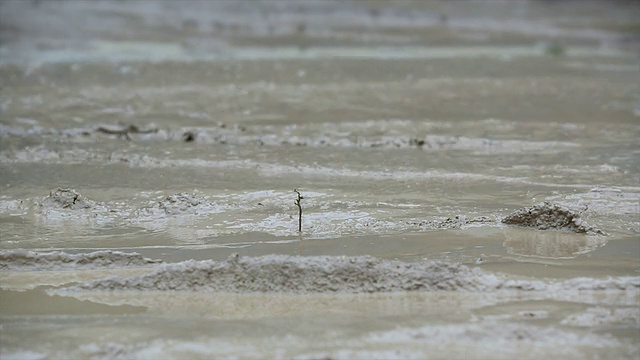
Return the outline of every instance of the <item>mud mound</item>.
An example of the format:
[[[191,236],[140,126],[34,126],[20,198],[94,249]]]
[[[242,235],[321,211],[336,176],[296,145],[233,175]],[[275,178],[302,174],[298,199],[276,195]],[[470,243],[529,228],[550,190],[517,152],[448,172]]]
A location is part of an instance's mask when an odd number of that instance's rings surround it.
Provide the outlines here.
[[[39,204],[41,208],[48,209],[69,209],[73,210],[86,209],[93,209],[99,204],[85,197],[73,189],[68,189],[58,188],[54,190],[51,190],[49,195]]]
[[[272,255],[260,257],[241,257],[233,254],[227,261],[220,262],[191,260],[180,263],[162,265],[155,271],[146,275],[127,278],[115,277],[83,284],[70,290],[143,290],[159,291],[174,290],[223,292],[271,292],[304,293],[339,292],[350,293],[366,293],[417,290],[429,291],[440,290],[480,290],[494,287],[495,277],[484,275],[481,271],[458,264],[436,262],[408,263],[377,259],[370,257],[333,257],[329,256],[307,257],[296,257],[280,255]]]
[[[154,260],[142,257],[139,253],[127,253],[115,251],[100,251],[82,254],[69,254],[57,251],[58,252],[40,253],[31,251],[19,250],[10,250],[6,251],[0,251],[0,270],[61,270],[71,268],[75,269],[79,266],[86,268],[120,267],[133,266],[141,266],[161,263],[161,260]]]
[[[580,218],[580,214],[560,205],[548,202],[544,202],[527,208],[520,209],[506,217],[502,221],[502,223],[534,228],[541,230],[553,229],[569,231],[577,233],[607,235],[604,231],[588,225]]]

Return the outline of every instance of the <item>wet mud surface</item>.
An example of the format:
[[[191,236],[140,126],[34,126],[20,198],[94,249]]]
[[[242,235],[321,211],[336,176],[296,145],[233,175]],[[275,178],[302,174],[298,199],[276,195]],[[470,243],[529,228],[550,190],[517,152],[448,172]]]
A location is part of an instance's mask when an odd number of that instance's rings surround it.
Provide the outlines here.
[[[216,358],[278,359],[461,358],[638,358],[640,354],[640,87],[639,82],[640,8],[632,2],[565,1],[477,2],[322,1],[288,2],[77,2],[3,1],[0,5],[0,253],[0,359],[76,358],[81,359]],[[294,189],[300,190],[301,233]]]

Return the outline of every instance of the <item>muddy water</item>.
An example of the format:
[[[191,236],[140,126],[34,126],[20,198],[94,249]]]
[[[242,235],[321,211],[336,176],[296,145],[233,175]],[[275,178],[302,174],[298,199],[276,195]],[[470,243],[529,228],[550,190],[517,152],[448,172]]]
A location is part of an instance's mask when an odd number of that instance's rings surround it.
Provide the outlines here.
[[[640,328],[640,38],[640,8],[631,2],[330,2],[135,2],[33,2],[0,3],[0,330],[1,358],[388,358],[639,357]],[[577,214],[587,233],[530,222],[531,228],[501,223],[517,210],[547,201]],[[298,210],[294,204],[296,187],[302,193],[303,231],[298,233]],[[264,284],[258,292],[235,280]],[[273,253],[291,257],[262,258]]]

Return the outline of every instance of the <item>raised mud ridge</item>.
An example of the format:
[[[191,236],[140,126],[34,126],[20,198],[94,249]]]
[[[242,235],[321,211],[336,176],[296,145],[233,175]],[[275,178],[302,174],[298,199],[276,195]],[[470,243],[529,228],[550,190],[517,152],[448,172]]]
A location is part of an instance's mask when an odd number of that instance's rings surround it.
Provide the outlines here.
[[[458,264],[435,262],[426,262],[413,264],[379,259],[367,256],[351,257],[333,257],[329,256],[307,257],[299,257],[280,255],[272,255],[257,257],[241,257],[234,253],[228,260],[220,262],[191,260],[179,263],[162,265],[155,271],[144,276],[125,278],[110,278],[80,285],[76,290],[172,290],[224,292],[275,292],[316,293],[331,292],[364,293],[415,290],[456,290],[460,289],[479,290],[490,286],[484,282],[480,271]]]
[[[604,231],[589,225],[580,218],[580,214],[566,207],[549,202],[545,202],[531,207],[521,209],[509,215],[502,220],[503,223],[533,228],[541,230],[553,229],[569,231],[577,233],[607,235]]]
[[[174,264],[162,264],[154,271],[145,275],[126,278],[114,277],[81,284],[74,287],[59,290],[55,292],[134,290],[139,291],[195,291],[240,293],[253,292],[288,293],[365,293],[407,291],[485,291],[508,290],[532,291],[591,290],[640,290],[640,278],[622,278],[601,280],[589,279],[574,279],[560,283],[549,285],[539,281],[504,280],[494,275],[456,263],[434,262],[406,263],[398,261],[378,259],[366,256],[350,257],[323,256],[309,257],[274,255],[255,257],[241,257],[234,253],[228,260],[220,262],[191,260]]]
[[[44,253],[40,253],[32,251],[18,250],[9,250],[5,251],[0,251],[0,270],[35,270],[55,270],[76,269],[80,267],[87,269],[95,268],[114,267],[143,266],[161,263],[163,261],[145,258],[137,253],[127,253],[115,251],[98,251],[89,253],[77,254],[68,254],[60,251]]]

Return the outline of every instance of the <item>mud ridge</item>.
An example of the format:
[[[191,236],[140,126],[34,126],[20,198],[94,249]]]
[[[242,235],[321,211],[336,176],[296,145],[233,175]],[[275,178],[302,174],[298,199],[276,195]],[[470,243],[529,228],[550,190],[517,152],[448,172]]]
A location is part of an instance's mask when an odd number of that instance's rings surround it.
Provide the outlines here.
[[[81,254],[70,254],[58,251],[45,253],[40,253],[32,251],[20,250],[5,250],[0,252],[0,270],[14,270],[29,271],[52,270],[77,269],[79,266],[86,269],[97,268],[105,268],[135,266],[143,266],[159,264],[162,260],[155,260],[143,257],[137,253],[128,253],[116,251],[99,251]]]
[[[314,257],[302,257],[279,255],[272,255],[257,257],[241,257],[234,253],[228,260],[222,262],[189,260],[181,263],[160,265],[155,271],[144,276],[126,278],[115,277],[82,284],[68,290],[75,291],[135,290],[150,291],[171,291],[175,290],[242,293],[247,292],[308,293],[367,293],[418,290],[428,291],[443,290],[483,290],[495,286],[496,279],[492,276],[484,276],[481,271],[458,264],[439,262],[426,262],[413,264],[396,261],[377,259],[369,256],[347,257],[320,256]]]
[[[549,284],[541,281],[505,280],[495,275],[456,263],[428,261],[413,263],[379,259],[367,256],[348,257],[326,256],[303,257],[299,256],[273,255],[254,257],[244,257],[234,254],[225,261],[217,262],[209,260],[201,261],[191,260],[173,264],[162,264],[154,271],[144,275],[125,278],[115,277],[84,283],[74,287],[53,291],[62,294],[70,292],[131,290],[140,291],[194,291],[244,293],[256,292],[279,293],[368,293],[406,291],[496,291],[503,290],[526,291],[576,291],[580,290],[603,291],[640,291],[640,277],[597,279],[580,278]]]

